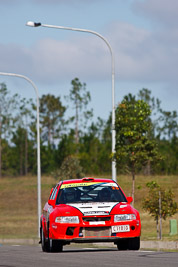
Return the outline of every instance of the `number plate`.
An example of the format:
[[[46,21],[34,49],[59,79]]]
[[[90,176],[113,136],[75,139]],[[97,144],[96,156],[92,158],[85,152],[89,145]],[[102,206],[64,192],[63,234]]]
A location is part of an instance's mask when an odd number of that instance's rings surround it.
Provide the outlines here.
[[[130,226],[128,225],[115,225],[117,226],[112,226],[112,233],[123,232],[129,232],[130,230]]]

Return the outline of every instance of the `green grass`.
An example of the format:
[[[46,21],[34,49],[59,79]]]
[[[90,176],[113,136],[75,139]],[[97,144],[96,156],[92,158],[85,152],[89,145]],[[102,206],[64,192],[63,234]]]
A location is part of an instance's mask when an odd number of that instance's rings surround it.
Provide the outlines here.
[[[37,238],[38,231],[37,227],[38,223],[37,214],[37,178],[33,176],[28,176],[24,177],[13,177],[15,178],[4,177],[0,179],[0,195],[1,199],[0,204],[0,238]],[[139,210],[141,216],[142,230],[141,240],[157,240],[156,228],[156,224],[152,217],[142,209],[142,201],[148,191],[146,183],[153,180],[166,189],[171,188],[175,194],[175,199],[178,204],[178,177],[174,176],[140,176],[142,175],[136,177],[135,190],[135,208]],[[43,176],[41,180],[42,182],[42,208],[49,197],[50,189],[58,182],[52,177]],[[130,176],[120,175],[122,176],[118,176],[118,182],[126,194],[127,196],[131,195],[132,181]],[[163,240],[168,241],[178,241],[178,235],[172,236],[169,235],[169,217],[167,220],[162,222],[163,226]],[[172,217],[178,221],[178,213]]]

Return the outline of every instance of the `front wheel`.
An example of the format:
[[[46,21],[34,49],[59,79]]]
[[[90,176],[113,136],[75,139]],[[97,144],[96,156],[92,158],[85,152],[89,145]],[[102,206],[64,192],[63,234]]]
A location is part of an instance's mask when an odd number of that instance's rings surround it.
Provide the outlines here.
[[[117,243],[117,246],[118,250],[127,250],[128,248],[128,240],[126,239],[121,240],[123,239],[119,240]]]
[[[50,239],[49,242],[49,248],[50,252],[62,252],[63,250],[63,246],[62,242],[58,241],[59,240],[54,240]]]
[[[63,244],[62,242],[57,240],[49,239],[49,235],[48,234],[48,238],[45,238],[43,227],[41,225],[41,241],[42,251],[45,252],[62,252],[63,248]],[[49,229],[48,232],[49,234]],[[49,223],[48,224],[49,226]]]
[[[41,226],[41,243],[42,251],[45,252],[50,252],[49,241],[45,239],[43,228]]]
[[[140,248],[140,237],[136,237],[134,238],[130,238],[128,244],[128,249],[131,250],[139,250]]]

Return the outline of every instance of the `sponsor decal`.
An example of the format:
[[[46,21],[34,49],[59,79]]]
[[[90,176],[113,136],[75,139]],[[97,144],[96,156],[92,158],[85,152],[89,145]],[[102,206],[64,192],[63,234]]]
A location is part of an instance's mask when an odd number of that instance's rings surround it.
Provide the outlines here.
[[[106,224],[105,221],[96,221],[98,222],[94,221],[96,222],[89,222],[89,225],[105,225]]]
[[[108,186],[106,187],[111,186],[113,188],[118,188],[118,185],[117,184],[113,182],[109,183],[99,182],[81,182],[83,183],[79,183],[63,184],[61,185],[60,189],[66,188],[77,187],[82,187],[94,185],[98,184],[98,185],[102,184],[102,186]]]
[[[117,202],[105,202],[103,203],[79,203],[67,204],[70,206],[76,208],[81,212],[82,212],[84,216],[105,215],[109,215],[113,207],[119,203]]]
[[[53,209],[50,205],[50,208],[49,206],[47,212],[50,213],[51,213],[52,208]]]
[[[66,184],[62,184],[60,188],[62,189],[64,188],[79,187],[83,186],[81,187],[88,186],[96,184],[100,184],[103,182],[87,182],[85,183],[76,183]]]
[[[127,205],[120,205],[120,208],[124,208],[128,206]]]
[[[87,212],[83,212],[83,213],[85,216],[90,215],[109,215],[109,211],[89,211]]]
[[[118,185],[116,183],[110,182],[112,183],[107,183],[103,184],[103,186],[107,186],[116,187],[118,188]]]

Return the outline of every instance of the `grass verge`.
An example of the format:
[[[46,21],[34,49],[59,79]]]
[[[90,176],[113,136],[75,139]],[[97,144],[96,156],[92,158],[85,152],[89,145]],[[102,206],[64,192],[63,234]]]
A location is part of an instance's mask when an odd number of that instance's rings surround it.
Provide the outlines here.
[[[38,233],[37,224],[38,226],[37,211],[37,178],[34,176],[26,176],[24,177],[4,177],[0,179],[0,195],[1,199],[0,204],[0,238],[21,238],[37,238]],[[142,232],[141,240],[157,240],[156,227],[156,223],[152,217],[142,209],[142,201],[148,191],[146,183],[153,180],[166,189],[171,188],[175,195],[176,202],[178,202],[178,177],[174,176],[136,176],[135,203],[135,208],[139,210],[141,216]],[[50,189],[58,182],[52,177],[43,176],[41,180],[42,182],[42,208],[49,197]],[[120,175],[122,176],[118,176],[118,182],[128,197],[131,194],[132,181],[130,176]],[[162,222],[163,226],[162,232],[163,232],[163,241],[178,241],[178,235],[170,236],[169,231],[169,217],[167,220]],[[171,217],[178,220],[178,213]]]

